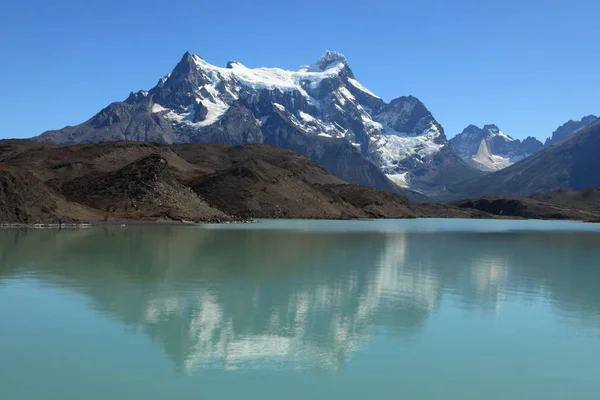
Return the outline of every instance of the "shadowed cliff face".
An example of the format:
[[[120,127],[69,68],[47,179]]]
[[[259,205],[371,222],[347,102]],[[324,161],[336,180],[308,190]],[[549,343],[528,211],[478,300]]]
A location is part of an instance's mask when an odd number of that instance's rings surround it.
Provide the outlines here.
[[[594,115],[584,116],[581,120],[570,120],[556,129],[549,138],[545,141],[544,145],[547,147],[551,146],[578,132],[580,130],[591,124],[599,118]]]
[[[457,232],[329,230],[322,231],[257,229],[202,229],[190,227],[158,227],[154,228],[122,228],[51,231],[13,230],[0,231],[0,241],[5,244],[0,250],[0,285],[12,278],[34,279],[44,286],[57,287],[84,295],[91,309],[150,337],[182,373],[192,373],[199,368],[234,369],[241,365],[249,369],[254,365],[311,369],[330,373],[338,371],[380,331],[385,330],[401,340],[416,336],[430,317],[448,301],[491,314],[518,292],[547,297],[557,313],[570,323],[600,324],[600,296],[595,286],[598,273],[588,262],[597,256],[597,234],[548,232]]]

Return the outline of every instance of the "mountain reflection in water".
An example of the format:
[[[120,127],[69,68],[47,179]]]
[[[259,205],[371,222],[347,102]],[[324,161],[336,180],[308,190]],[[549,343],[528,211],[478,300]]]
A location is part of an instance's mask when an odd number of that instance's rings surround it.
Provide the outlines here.
[[[222,369],[281,368],[309,369],[331,373],[338,372],[373,336],[384,332],[402,341],[417,338],[421,329],[443,301],[452,301],[467,310],[495,313],[514,295],[550,304],[565,323],[598,325],[600,318],[600,293],[596,286],[600,273],[590,260],[598,259],[598,234],[559,232],[472,232],[346,231],[334,232],[255,229],[204,229],[193,227],[112,227],[74,230],[0,230],[0,284],[16,277],[38,280],[46,285],[68,289],[85,295],[92,309],[124,324],[133,331],[146,333],[170,358],[179,372],[190,374],[200,368]]]

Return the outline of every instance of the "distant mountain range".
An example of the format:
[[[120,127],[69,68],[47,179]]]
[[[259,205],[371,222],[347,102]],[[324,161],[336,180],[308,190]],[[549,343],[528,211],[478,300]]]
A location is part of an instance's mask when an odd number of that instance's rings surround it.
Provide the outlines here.
[[[513,138],[499,129],[496,125],[490,124],[480,128],[474,125],[470,125],[459,134],[450,140],[453,150],[469,165],[483,172],[494,172],[505,168],[532,155],[543,148],[548,147],[572,135],[598,119],[595,115],[588,115],[579,120],[570,120],[556,129],[544,144],[534,137],[530,136],[522,141]]]
[[[533,137],[529,137],[522,141],[515,139],[504,133],[495,125],[485,125],[482,129],[474,125],[470,125],[457,135],[450,141],[453,148],[458,155],[470,165],[482,171],[490,172],[499,170],[509,166],[540,150],[544,146],[541,142]]]
[[[600,119],[552,145],[513,165],[489,175],[464,182],[453,187],[451,197],[456,199],[461,198],[487,196],[516,196],[520,197],[562,189],[573,189],[578,190],[600,186],[600,123]]]

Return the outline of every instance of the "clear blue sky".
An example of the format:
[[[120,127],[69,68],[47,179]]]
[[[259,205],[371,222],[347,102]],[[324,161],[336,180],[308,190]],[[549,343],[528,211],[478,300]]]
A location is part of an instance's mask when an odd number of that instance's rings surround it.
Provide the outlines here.
[[[224,66],[228,60],[235,59],[250,67],[275,66],[292,69],[313,61],[326,49],[337,50],[345,54],[359,81],[386,100],[409,94],[419,97],[444,127],[448,136],[453,136],[469,124],[495,123],[507,133],[520,138],[533,135],[543,139],[566,120],[600,112],[600,32],[599,28],[600,0],[497,0],[416,1],[386,0],[368,2],[327,0],[281,1],[252,0],[193,1],[117,0],[56,1],[4,0],[0,15],[0,75],[3,79],[0,101],[0,137],[29,137],[47,130],[82,123],[111,102],[125,99],[130,91],[152,88],[160,77],[171,71],[186,49],[215,64]]]

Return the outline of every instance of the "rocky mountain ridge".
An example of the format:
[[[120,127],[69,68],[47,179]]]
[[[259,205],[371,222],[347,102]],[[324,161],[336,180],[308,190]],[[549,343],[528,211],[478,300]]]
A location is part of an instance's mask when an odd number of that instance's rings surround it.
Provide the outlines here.
[[[493,172],[507,167],[519,161],[540,150],[544,146],[541,142],[535,138],[530,136],[522,141],[518,139],[514,139],[500,130],[496,125],[490,124],[480,128],[474,125],[470,125],[449,141],[456,153],[471,166],[485,172]]]
[[[583,190],[587,188],[600,186],[600,156],[600,120],[596,121],[564,139],[543,149],[529,157],[515,164],[494,173],[485,176],[461,183],[453,187],[450,199],[471,198],[485,196],[500,196],[525,197],[540,193],[546,193],[561,189]]]
[[[551,137],[547,138],[543,146],[550,146],[570,136],[589,125],[598,119],[598,117],[594,115],[588,115],[579,120],[570,120],[565,123],[559,127],[552,133]]]
[[[248,68],[238,62],[230,61],[225,68],[214,66],[196,55],[186,53],[171,73],[165,76],[150,90],[133,93],[123,102],[113,103],[82,124],[44,133],[37,140],[62,144],[75,144],[114,140],[138,140],[162,143],[213,142],[235,145],[261,143],[292,149],[321,164],[338,177],[351,182],[390,191],[396,190],[394,185],[434,195],[445,190],[447,186],[480,175],[449,149],[449,143],[442,128],[422,102],[411,96],[401,96],[387,103],[358,82],[345,57],[340,53],[327,51],[315,62],[291,72],[277,68]]]

